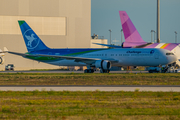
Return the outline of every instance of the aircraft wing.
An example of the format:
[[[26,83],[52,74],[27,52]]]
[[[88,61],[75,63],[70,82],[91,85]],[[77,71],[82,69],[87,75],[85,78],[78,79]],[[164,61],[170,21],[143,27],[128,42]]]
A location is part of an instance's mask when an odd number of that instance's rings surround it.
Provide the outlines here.
[[[3,53],[8,53],[17,55],[25,57],[28,56],[37,56],[35,55],[28,54],[15,52],[9,51],[5,46],[4,49]]]
[[[91,64],[96,61],[99,60],[107,60],[111,62],[112,63],[114,63],[119,62],[117,60],[113,59],[107,59],[93,58],[78,57],[74,56],[65,56],[51,55],[38,54],[37,56],[48,57],[60,58],[65,59],[71,60],[75,60],[75,62],[83,62],[87,64]]]
[[[97,43],[93,43],[93,44],[105,46],[115,48],[122,48],[122,46],[113,45],[103,44]]]
[[[28,56],[36,57],[38,55],[34,55],[22,53],[15,52],[7,51],[7,53],[13,54],[25,57]]]
[[[0,49],[0,57],[3,56],[4,56],[4,52]]]
[[[65,59],[70,60],[74,60],[76,62],[83,62],[87,64],[91,64],[98,60],[107,60],[111,62],[111,63],[115,63],[119,61],[112,59],[107,59],[93,58],[78,57],[74,56],[66,56],[52,55],[38,54],[33,54],[35,55],[31,54],[28,54],[15,52],[9,51],[4,51],[11,54],[13,54],[18,55],[24,57],[51,57]]]

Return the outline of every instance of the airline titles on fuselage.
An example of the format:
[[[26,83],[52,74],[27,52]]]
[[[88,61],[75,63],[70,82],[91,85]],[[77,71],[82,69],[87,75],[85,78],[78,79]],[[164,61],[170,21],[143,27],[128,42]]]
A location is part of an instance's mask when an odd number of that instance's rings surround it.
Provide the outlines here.
[[[152,54],[156,51],[153,50],[149,51],[138,51],[132,50],[134,51],[128,51],[125,53],[134,53],[132,54],[136,53],[138,54],[141,53],[147,53],[148,55],[148,53]]]
[[[142,50],[144,51],[138,50],[127,50],[129,51],[125,51],[121,53],[113,53],[99,54],[95,53],[97,54],[92,53],[88,54],[84,54],[84,56],[95,56],[93,57],[98,56],[106,57],[111,56],[125,56],[123,57],[128,56],[151,56],[156,52],[153,50]]]

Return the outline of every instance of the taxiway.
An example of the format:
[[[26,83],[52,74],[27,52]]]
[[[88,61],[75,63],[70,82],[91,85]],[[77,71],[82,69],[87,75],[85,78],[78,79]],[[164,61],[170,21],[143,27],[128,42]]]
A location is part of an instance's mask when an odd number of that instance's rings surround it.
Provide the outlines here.
[[[64,86],[48,85],[37,86],[21,85],[15,85],[7,86],[9,85],[3,86],[4,85],[0,86],[0,90],[3,91],[36,91],[34,90],[43,91],[147,91],[158,92],[156,91],[169,92],[171,91],[176,92],[180,92],[180,85],[176,86],[170,85],[160,85],[156,86],[146,85],[108,85],[101,85],[87,86],[69,85]]]

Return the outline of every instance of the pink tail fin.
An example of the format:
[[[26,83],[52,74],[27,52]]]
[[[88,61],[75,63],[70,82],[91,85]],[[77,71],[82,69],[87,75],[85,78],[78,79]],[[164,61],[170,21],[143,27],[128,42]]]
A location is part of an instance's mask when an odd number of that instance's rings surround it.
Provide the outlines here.
[[[138,43],[136,42],[140,43],[138,42],[145,43],[146,43],[142,38],[135,27],[131,20],[125,11],[119,11],[119,13],[121,21],[123,31],[125,39],[125,42],[131,42]]]

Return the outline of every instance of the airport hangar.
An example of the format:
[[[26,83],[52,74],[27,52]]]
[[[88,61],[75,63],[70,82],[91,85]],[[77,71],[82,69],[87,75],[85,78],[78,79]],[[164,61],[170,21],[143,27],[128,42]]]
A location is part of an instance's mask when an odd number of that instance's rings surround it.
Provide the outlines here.
[[[28,51],[27,50],[19,27],[18,20],[25,20],[29,25],[37,34],[49,48],[93,48],[97,47],[102,48],[102,46],[92,44],[93,42],[107,44],[107,39],[91,39],[91,0],[32,0],[1,0],[0,3],[0,49],[3,49],[3,47],[7,47],[9,51],[12,51],[24,53]],[[5,70],[5,65],[10,64],[14,64],[16,70],[42,69],[56,69],[62,66],[50,65],[32,60],[29,60],[22,57],[10,54],[5,54],[5,61],[3,65],[0,65],[0,70]]]

